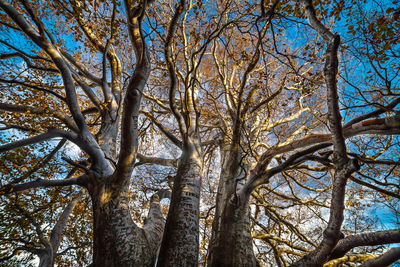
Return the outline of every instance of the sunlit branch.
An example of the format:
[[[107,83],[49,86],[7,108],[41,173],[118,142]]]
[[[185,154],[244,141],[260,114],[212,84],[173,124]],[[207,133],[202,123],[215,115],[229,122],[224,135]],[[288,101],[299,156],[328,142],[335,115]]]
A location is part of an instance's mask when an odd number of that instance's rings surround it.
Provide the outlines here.
[[[137,163],[135,164],[136,166],[145,165],[157,165],[162,166],[177,167],[179,162],[179,159],[169,159],[157,157],[152,157],[146,156],[142,154],[138,153],[137,156]]]
[[[135,69],[133,74],[130,78],[126,91],[123,107],[121,123],[121,132],[120,153],[117,165],[117,171],[119,175],[118,182],[129,178],[127,174],[131,173],[136,160],[136,155],[138,147],[138,119],[142,94],[150,73],[150,61],[146,45],[143,34],[142,25],[142,21],[146,7],[146,1],[140,2],[137,7],[130,0],[125,0],[124,4],[128,23],[128,27],[131,43],[135,51],[136,63]]]

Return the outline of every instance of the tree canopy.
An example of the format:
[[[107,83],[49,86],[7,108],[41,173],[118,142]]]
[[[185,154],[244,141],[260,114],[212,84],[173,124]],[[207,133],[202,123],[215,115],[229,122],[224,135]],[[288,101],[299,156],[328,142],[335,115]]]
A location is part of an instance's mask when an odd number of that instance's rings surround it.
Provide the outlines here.
[[[386,266],[400,259],[399,201],[400,65],[400,5],[399,1],[279,0],[244,1],[230,0],[209,1],[99,0],[0,0],[0,256],[0,265],[88,266]]]

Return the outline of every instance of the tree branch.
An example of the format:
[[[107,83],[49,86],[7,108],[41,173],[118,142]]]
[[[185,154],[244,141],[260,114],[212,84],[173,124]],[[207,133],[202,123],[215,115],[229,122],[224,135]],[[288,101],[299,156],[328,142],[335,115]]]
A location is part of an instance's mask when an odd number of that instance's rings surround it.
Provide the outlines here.
[[[362,246],[374,246],[379,245],[396,243],[400,243],[400,229],[391,229],[393,230],[380,231],[360,234],[348,236],[340,240],[335,247],[331,253],[330,260],[342,257],[348,252],[354,248]]]
[[[396,247],[391,249],[382,255],[373,259],[371,259],[363,263],[360,267],[375,267],[388,266],[396,261],[400,259],[400,247]]]
[[[121,179],[130,179],[130,175],[133,169],[136,159],[136,155],[138,147],[138,119],[142,93],[150,73],[150,61],[142,29],[142,21],[146,6],[146,1],[138,2],[136,8],[130,0],[125,0],[124,4],[126,12],[128,24],[128,28],[132,44],[135,52],[135,56],[137,60],[134,72],[129,81],[126,91],[123,108],[121,123],[121,132],[120,153],[117,165],[117,180],[121,181]]]
[[[54,227],[53,228],[51,232],[50,241],[51,246],[54,253],[58,250],[60,244],[61,238],[62,233],[66,223],[72,211],[82,196],[84,192],[81,192],[71,200],[63,211]]]
[[[18,192],[23,191],[29,189],[41,187],[45,188],[48,187],[64,186],[77,185],[84,186],[87,184],[88,180],[88,176],[84,174],[84,175],[75,178],[71,178],[60,180],[52,180],[38,179],[34,181],[28,182],[21,184],[13,185],[11,184],[3,186],[0,190],[0,194],[6,194]]]
[[[359,165],[355,159],[351,160],[347,157],[345,141],[343,133],[341,118],[338,100],[337,87],[338,59],[338,48],[340,44],[340,36],[332,33],[318,20],[311,0],[304,0],[303,2],[309,21],[312,26],[323,38],[327,45],[325,66],[324,69],[325,82],[327,89],[328,119],[328,123],[332,136],[333,149],[334,153],[333,159],[335,171],[333,179],[332,197],[330,207],[330,214],[327,227],[324,232],[323,239],[319,246],[313,251],[292,265],[293,266],[322,266],[328,259],[330,254],[339,240],[341,226],[343,221],[344,203],[346,182],[353,172],[359,169]]]
[[[156,165],[173,167],[177,167],[179,162],[179,159],[168,159],[156,157],[149,157],[139,153],[137,155],[138,162],[134,165],[136,166],[145,165]]]
[[[184,10],[186,2],[185,0],[180,0],[180,1],[170,22],[168,30],[165,44],[164,49],[164,53],[170,78],[169,100],[169,104],[172,112],[177,121],[182,137],[185,135],[184,120],[182,114],[180,114],[176,105],[176,98],[175,98],[177,82],[176,72],[173,61],[172,57],[172,53],[173,37],[175,33],[178,20]]]
[[[66,94],[66,100],[71,113],[80,131],[87,133],[89,132],[84,117],[79,109],[79,105],[77,99],[76,92],[71,73],[65,61],[60,54],[55,46],[46,38],[37,32],[25,19],[8,1],[4,0],[0,0],[0,6],[7,14],[21,29],[34,43],[40,47],[50,56],[52,60],[59,70],[61,74],[65,88]]]
[[[74,121],[69,118],[66,114],[58,110],[48,109],[40,109],[35,107],[25,106],[3,103],[0,102],[0,110],[9,111],[9,112],[30,113],[40,115],[44,115],[53,116],[63,122],[67,127],[76,132],[78,132],[79,131]]]
[[[52,128],[53,129],[50,129],[45,133],[40,134],[36,136],[24,139],[10,143],[3,145],[0,146],[0,153],[4,152],[18,148],[42,142],[57,137],[64,137],[68,139],[73,139],[75,138],[74,134]]]

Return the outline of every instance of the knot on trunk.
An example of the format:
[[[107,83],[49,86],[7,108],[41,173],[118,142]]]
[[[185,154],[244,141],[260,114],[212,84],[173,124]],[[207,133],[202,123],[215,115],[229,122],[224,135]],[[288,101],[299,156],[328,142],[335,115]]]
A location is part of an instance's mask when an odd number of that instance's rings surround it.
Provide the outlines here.
[[[345,173],[346,177],[348,177],[353,173],[359,170],[360,168],[360,166],[358,160],[355,158],[351,158],[347,163],[345,166],[346,171]]]
[[[236,209],[237,208],[240,206],[240,196],[235,192],[229,200],[229,203],[232,207]]]
[[[155,201],[159,201],[165,198],[170,198],[171,196],[171,191],[167,189],[162,189],[158,190],[155,194],[153,194],[151,198],[151,202]]]

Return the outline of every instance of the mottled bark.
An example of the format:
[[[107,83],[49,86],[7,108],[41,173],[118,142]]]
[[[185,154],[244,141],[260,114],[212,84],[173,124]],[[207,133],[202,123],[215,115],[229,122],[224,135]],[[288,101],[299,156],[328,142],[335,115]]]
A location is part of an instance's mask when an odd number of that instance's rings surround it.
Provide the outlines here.
[[[210,253],[208,265],[211,266],[260,266],[254,255],[252,243],[252,238],[250,228],[249,205],[249,194],[241,197],[239,202],[235,202],[235,198],[226,202],[220,221],[218,237],[214,240],[213,249]]]
[[[200,154],[193,144],[187,147],[184,151],[178,167],[177,174],[175,178],[169,211],[157,266],[197,266],[198,262],[199,240],[199,211],[202,164],[202,159]]]
[[[245,171],[240,168],[240,151],[239,146],[233,147],[225,144],[221,146],[222,161],[220,177],[216,202],[216,210],[212,227],[212,235],[209,247],[208,266],[258,266],[258,263],[254,257],[252,239],[250,230],[249,207],[249,196],[247,195],[244,199],[240,201],[239,206],[231,201],[232,196],[234,196],[237,189],[238,179],[242,173],[245,177]]]
[[[129,208],[129,198],[127,190],[123,188],[113,188],[110,186],[104,185],[92,189],[90,193],[93,201],[94,223],[94,247],[93,266],[154,266],[163,231],[164,225],[159,200],[159,196],[154,195],[151,200],[150,208],[148,217],[143,228],[136,225],[133,220]]]
[[[112,115],[107,113],[102,115],[104,123],[102,123],[99,131],[96,136],[98,144],[104,152],[105,156],[109,159],[114,160],[117,158],[117,149],[118,143],[116,142],[118,135],[119,131],[119,127],[120,117],[117,113]]]
[[[54,266],[55,254],[51,247],[49,245],[49,247],[41,251],[42,252],[38,255],[39,257],[39,267],[52,267]]]

